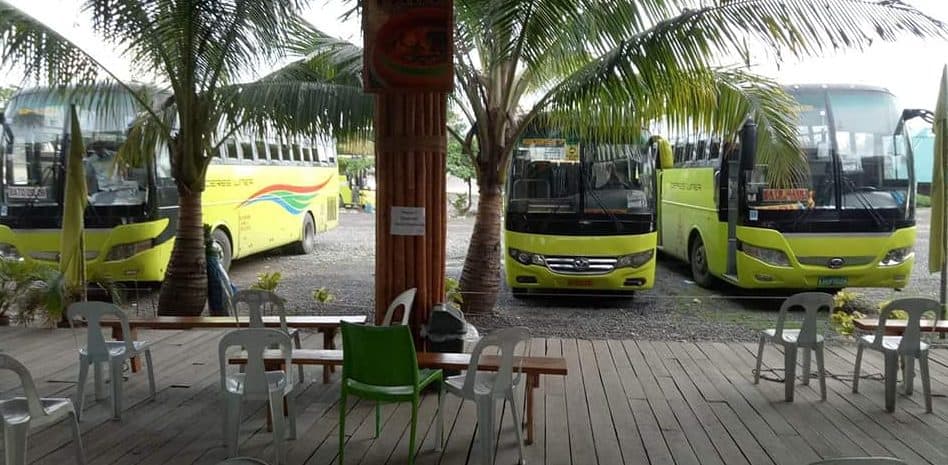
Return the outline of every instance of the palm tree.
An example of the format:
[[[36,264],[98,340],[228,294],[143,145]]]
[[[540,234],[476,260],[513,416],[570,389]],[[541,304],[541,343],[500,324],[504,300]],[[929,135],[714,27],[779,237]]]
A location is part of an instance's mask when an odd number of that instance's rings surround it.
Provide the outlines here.
[[[52,86],[80,85],[98,88],[123,87],[140,105],[142,114],[131,132],[126,147],[154,147],[161,142],[169,146],[173,176],[179,196],[178,225],[172,255],[159,298],[159,311],[166,314],[201,314],[207,291],[201,201],[206,171],[215,147],[227,137],[218,138],[218,129],[224,127],[227,135],[247,126],[310,133],[326,129],[339,133],[367,130],[371,121],[371,107],[360,89],[332,84],[330,77],[315,72],[304,77],[320,76],[322,81],[303,80],[292,73],[276,73],[251,82],[240,82],[252,70],[268,67],[287,56],[296,56],[316,33],[298,15],[308,0],[86,0],[82,6],[92,17],[94,29],[140,72],[167,87],[164,98],[154,106],[140,88],[124,82],[80,48],[42,23],[0,0],[0,59],[5,66],[25,69],[24,79],[43,81]]]
[[[901,36],[946,37],[946,25],[898,1],[836,0],[622,0],[610,1],[566,0],[455,0],[455,61],[456,85],[452,100],[465,116],[469,130],[462,134],[448,127],[448,132],[473,158],[480,195],[476,220],[460,282],[466,311],[486,311],[494,307],[499,289],[501,194],[509,156],[517,141],[532,124],[551,125],[581,136],[620,140],[659,119],[674,127],[686,127],[733,136],[749,115],[757,121],[762,155],[774,168],[791,174],[800,167],[796,143],[794,103],[775,82],[747,71],[746,67],[720,65],[721,57],[748,57],[751,51],[762,50],[775,61],[785,56],[805,56],[843,47],[866,47],[876,39],[891,41]],[[345,68],[348,76],[360,76],[359,48],[320,36],[311,49],[320,59],[308,62],[312,68]]]

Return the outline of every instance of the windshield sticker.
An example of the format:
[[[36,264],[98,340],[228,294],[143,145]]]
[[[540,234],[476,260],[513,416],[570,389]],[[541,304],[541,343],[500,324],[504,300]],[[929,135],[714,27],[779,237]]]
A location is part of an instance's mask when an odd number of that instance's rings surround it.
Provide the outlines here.
[[[750,221],[758,221],[758,211],[754,209],[751,209],[749,212],[749,217]]]
[[[48,196],[48,186],[7,186],[7,197],[11,199],[20,199],[24,200],[41,199],[46,199]]]
[[[805,202],[809,200],[809,190],[805,188],[796,188],[792,189],[763,189],[763,199],[765,202],[784,201],[794,201]]]

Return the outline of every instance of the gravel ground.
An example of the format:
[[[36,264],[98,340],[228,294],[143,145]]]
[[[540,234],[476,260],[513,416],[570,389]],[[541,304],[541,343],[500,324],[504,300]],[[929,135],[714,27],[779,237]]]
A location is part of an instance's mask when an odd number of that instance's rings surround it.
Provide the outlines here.
[[[586,338],[632,338],[658,340],[755,340],[757,331],[773,324],[780,301],[789,292],[746,291],[723,285],[713,291],[701,288],[690,281],[687,265],[666,257],[660,257],[656,289],[638,294],[632,298],[576,297],[563,296],[516,299],[504,288],[494,312],[484,315],[466,315],[481,331],[513,325],[528,326],[535,335]],[[339,227],[318,236],[318,252],[309,256],[294,256],[273,252],[262,254],[235,262],[230,275],[241,288],[251,284],[258,273],[278,271],[284,275],[279,291],[293,303],[294,311],[301,313],[370,314],[373,306],[374,240],[374,215],[348,211],[342,213]],[[920,210],[916,265],[911,284],[903,294],[937,295],[938,275],[930,275],[925,271],[927,252],[929,210]],[[457,278],[460,274],[473,223],[473,218],[453,218],[448,225],[447,275]],[[858,306],[870,311],[877,303],[901,293],[884,289],[851,289],[859,295]],[[336,300],[327,304],[318,304],[311,298],[312,290],[324,286],[334,294]]]

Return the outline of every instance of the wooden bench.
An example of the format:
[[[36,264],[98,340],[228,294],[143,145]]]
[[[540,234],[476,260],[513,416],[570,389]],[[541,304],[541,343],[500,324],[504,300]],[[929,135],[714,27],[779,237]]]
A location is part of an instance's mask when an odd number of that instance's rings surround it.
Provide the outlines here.
[[[948,320],[921,320],[920,325],[922,332],[948,333]],[[887,319],[885,327],[885,335],[901,335],[904,331],[908,320],[895,320]],[[874,332],[878,329],[879,319],[871,318],[854,319],[854,327],[860,330]]]
[[[249,319],[245,317],[236,318],[231,316],[160,316],[153,318],[128,318],[129,328],[133,340],[138,340],[138,329],[173,330],[204,329],[220,328],[228,329],[249,327]],[[364,324],[367,319],[365,315],[339,316],[307,316],[293,315],[286,317],[287,327],[294,328],[315,330],[323,334],[324,349],[334,349],[334,339],[341,322]],[[100,325],[111,328],[113,340],[125,340],[125,335],[120,320],[114,319],[103,319]],[[280,320],[278,316],[264,316],[263,321],[265,326],[269,328],[280,328]],[[139,371],[141,362],[136,357],[131,360],[133,373]],[[324,381],[328,383],[328,373],[324,373]]]
[[[526,443],[530,445],[533,441],[533,425],[534,391],[539,385],[539,375],[568,375],[566,360],[561,357],[528,356],[516,358],[514,364],[520,363],[525,377],[526,399],[525,405],[524,426],[526,430]],[[292,353],[292,364],[319,365],[324,367],[324,383],[327,379],[329,368],[342,365],[344,353],[340,350],[326,349],[294,349]],[[448,353],[418,352],[418,364],[420,368],[455,370],[466,370],[470,362],[470,353]],[[482,355],[479,360],[478,371],[498,371],[501,357],[491,355]],[[267,350],[263,356],[269,369],[283,369],[281,354],[276,350]],[[229,359],[230,364],[246,364],[246,356],[236,356]]]

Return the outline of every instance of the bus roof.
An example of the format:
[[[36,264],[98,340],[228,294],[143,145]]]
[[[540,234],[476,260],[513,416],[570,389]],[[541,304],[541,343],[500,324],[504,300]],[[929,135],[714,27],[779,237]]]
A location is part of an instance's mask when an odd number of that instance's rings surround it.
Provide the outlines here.
[[[845,84],[837,83],[835,84],[793,84],[785,85],[784,88],[788,90],[851,90],[864,91],[881,92],[891,94],[889,90],[883,87],[858,84]]]

